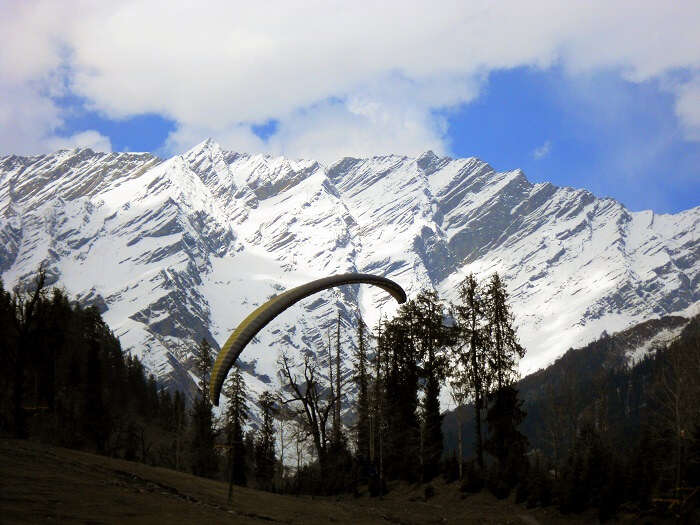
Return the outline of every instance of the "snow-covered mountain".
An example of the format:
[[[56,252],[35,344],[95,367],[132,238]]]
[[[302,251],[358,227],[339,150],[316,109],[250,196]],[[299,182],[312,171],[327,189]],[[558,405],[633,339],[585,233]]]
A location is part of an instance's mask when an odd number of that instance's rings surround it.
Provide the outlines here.
[[[427,152],[418,158],[388,156],[365,159],[346,158],[328,167],[317,162],[223,151],[209,139],[186,153],[164,161],[146,153],[103,154],[81,149],[34,157],[0,156],[0,273],[7,288],[26,281],[43,262],[51,279],[86,304],[96,304],[121,340],[163,383],[194,391],[190,367],[193,347],[203,336],[220,346],[242,318],[273,294],[315,278],[355,270],[394,278],[412,296],[424,287],[436,288],[447,299],[455,299],[455,287],[469,271],[484,278],[497,269],[507,282],[521,340],[528,352],[521,365],[524,372],[542,367],[572,346],[579,346],[601,335],[659,315],[697,313],[700,300],[699,206],[674,215],[629,211],[612,198],[598,198],[587,191],[530,183],[521,171],[497,172],[479,158],[453,159]],[[357,312],[371,325],[396,309],[390,296],[374,288],[355,286],[335,290],[307,299],[272,322],[242,355],[251,389],[258,392],[276,382],[277,355],[283,347],[325,355],[328,332],[341,312],[346,359],[350,354]]]

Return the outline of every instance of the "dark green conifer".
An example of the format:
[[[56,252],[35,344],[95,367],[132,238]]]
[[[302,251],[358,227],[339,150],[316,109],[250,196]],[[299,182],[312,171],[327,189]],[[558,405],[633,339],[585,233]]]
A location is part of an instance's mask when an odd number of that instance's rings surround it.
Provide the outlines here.
[[[429,481],[439,473],[443,447],[442,418],[439,399],[441,383],[445,380],[445,355],[444,350],[448,340],[448,333],[443,323],[444,313],[444,307],[434,291],[422,291],[416,299],[416,329],[413,335],[421,363],[421,377],[423,385],[423,394],[421,407],[422,425],[422,455],[423,470],[422,474],[424,481]]]
[[[368,365],[367,350],[365,332],[365,325],[362,319],[358,317],[358,326],[357,337],[358,341],[355,359],[355,374],[354,378],[357,388],[357,420],[356,424],[357,446],[357,452],[359,457],[365,461],[369,459],[370,455],[370,417],[369,390]]]
[[[380,425],[382,421],[380,450],[383,460],[383,469],[389,478],[397,478],[415,482],[421,477],[421,459],[420,442],[421,426],[418,418],[419,356],[413,336],[418,331],[415,301],[409,301],[400,307],[398,316],[385,324],[382,335],[382,349],[384,393]]]
[[[200,392],[194,401],[192,411],[191,440],[190,447],[192,472],[197,475],[209,477],[213,476],[218,469],[218,460],[214,447],[215,436],[213,426],[213,417],[212,408],[208,394],[208,382],[212,364],[211,346],[203,338],[195,353],[195,366],[200,378],[199,384]]]
[[[450,383],[459,405],[471,398],[474,408],[475,440],[475,449],[479,468],[484,469],[482,423],[482,413],[490,387],[490,371],[487,356],[489,341],[485,327],[485,302],[482,290],[474,274],[470,273],[459,286],[459,303],[452,306],[455,323],[451,356],[451,374]],[[461,452],[461,427],[460,430],[460,441],[458,445]]]
[[[225,416],[225,427],[228,455],[228,471],[230,482],[239,485],[246,485],[247,478],[246,473],[246,452],[244,444],[244,428],[248,420],[247,391],[244,378],[238,366],[233,366],[224,387],[224,394],[228,400],[228,405]]]
[[[275,438],[274,419],[275,401],[271,391],[266,391],[261,394],[258,404],[261,410],[262,422],[255,445],[256,475],[259,485],[263,488],[269,490],[272,488],[272,482],[274,477],[275,459]]]
[[[497,479],[505,483],[509,490],[519,481],[524,479],[528,465],[526,454],[529,440],[517,429],[527,415],[522,407],[523,401],[518,398],[518,391],[511,386],[505,386],[495,393],[494,400],[487,413],[488,436],[484,443],[484,449],[497,459],[498,464]]]
[[[488,353],[489,366],[495,382],[494,386],[497,391],[516,380],[518,376],[518,360],[525,356],[525,350],[519,343],[517,338],[513,315],[508,300],[508,296],[505,286],[498,273],[494,273],[487,284],[485,292],[485,304],[486,326],[489,338]]]

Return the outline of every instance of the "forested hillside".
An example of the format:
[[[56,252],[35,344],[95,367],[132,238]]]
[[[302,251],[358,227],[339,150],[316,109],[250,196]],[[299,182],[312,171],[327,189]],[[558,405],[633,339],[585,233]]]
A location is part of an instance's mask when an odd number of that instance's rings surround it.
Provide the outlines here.
[[[613,516],[625,505],[640,512],[692,515],[700,483],[700,317],[653,320],[565,354],[551,366],[518,381],[517,362],[527,351],[520,345],[505,286],[497,273],[482,282],[471,274],[458,286],[459,302],[446,304],[435,292],[424,291],[403,305],[393,319],[382,319],[372,331],[359,320],[352,374],[341,374],[340,319],[334,334],[328,334],[327,359],[318,362],[309,352],[300,361],[282,348],[277,361],[281,387],[253,398],[238,367],[234,367],[223,389],[229,402],[217,417],[208,397],[213,348],[205,338],[193,351],[198,382],[198,396],[188,405],[180,392],[169,392],[147,375],[137,359],[125,353],[95,307],[83,308],[58,288],[48,289],[42,269],[28,290],[0,291],[0,433],[190,472],[240,485],[276,492],[319,495],[343,494],[383,496],[397,483],[421,484],[426,501],[434,496],[436,479],[458,484],[464,494],[487,490],[502,499],[514,494],[515,500],[533,507],[554,505],[562,512],[581,512],[594,507],[602,520]],[[648,333],[683,329],[674,340],[630,361],[634,341],[648,339]],[[451,413],[444,423],[439,404],[440,389],[447,389],[460,407],[459,427]],[[253,401],[261,408],[261,418],[252,420],[248,408]]]
[[[547,368],[521,379],[517,384],[526,414],[520,426],[529,443],[530,464],[536,466],[533,484],[538,487],[532,502],[556,501],[563,510],[577,511],[590,506],[615,508],[626,501],[647,509],[655,505],[696,505],[700,482],[700,315],[689,320],[673,317],[647,321],[613,336],[605,334],[598,340],[580,349],[572,349]],[[679,327],[683,330],[671,343],[654,348],[639,361],[629,362],[628,353],[633,341],[648,338],[650,333]],[[465,456],[470,457],[475,449],[472,430],[474,424],[469,405],[458,414],[467,435]],[[458,415],[452,412],[445,417],[446,448],[456,450]]]
[[[522,345],[527,348],[522,369],[537,370],[569,348],[595,339],[604,329],[613,332],[658,315],[687,315],[700,301],[700,253],[697,247],[700,206],[670,215],[645,211],[633,212],[612,198],[601,198],[586,190],[531,182],[521,170],[500,172],[476,157],[453,159],[429,151],[415,158],[398,155],[343,159],[327,167],[320,162],[229,151],[208,139],[181,154],[163,160],[146,153],[102,153],[80,148],[30,157],[0,155],[0,276],[8,288],[30,284],[37,267],[44,264],[49,285],[59,284],[84,305],[95,305],[123,345],[161,384],[183,392],[190,401],[197,396],[194,350],[204,337],[216,352],[241,320],[271,295],[317,278],[350,272],[370,273],[394,279],[413,298],[423,289],[435,290],[443,300],[457,301],[458,284],[472,271],[484,277],[497,270],[508,287]],[[265,389],[278,389],[276,354],[280,347],[310,350],[324,360],[327,330],[333,330],[340,311],[343,369],[350,369],[358,314],[374,329],[381,312],[392,315],[396,312],[384,293],[361,287],[348,287],[319,295],[322,300],[298,304],[271,322],[242,356],[243,374],[256,399]],[[257,416],[257,402],[250,407]]]
[[[95,307],[84,308],[70,299],[58,288],[48,289],[45,285],[45,273],[39,272],[30,291],[9,293],[0,286],[0,394],[0,432],[21,437],[29,437],[67,447],[89,450],[108,455],[178,468],[185,464],[186,419],[184,399],[180,392],[169,393],[159,388],[153,376],[146,377],[143,367],[137,358],[124,354],[119,343]]]

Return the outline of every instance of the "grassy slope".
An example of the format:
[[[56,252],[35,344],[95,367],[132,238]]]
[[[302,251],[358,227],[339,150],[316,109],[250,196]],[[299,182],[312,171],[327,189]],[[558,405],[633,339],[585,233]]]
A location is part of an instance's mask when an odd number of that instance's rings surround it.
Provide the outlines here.
[[[434,483],[436,496],[427,502],[422,501],[423,488],[403,485],[394,487],[391,493],[382,500],[367,497],[317,498],[284,496],[236,487],[232,507],[227,506],[227,484],[174,471],[21,440],[0,439],[0,520],[3,524],[48,522],[53,523],[251,523],[276,522],[297,524],[320,523],[407,523],[507,523],[518,524],[596,522],[593,514],[564,518],[553,509],[528,509],[509,500],[499,501],[485,492],[463,498],[457,489],[457,484],[446,485],[440,481]]]

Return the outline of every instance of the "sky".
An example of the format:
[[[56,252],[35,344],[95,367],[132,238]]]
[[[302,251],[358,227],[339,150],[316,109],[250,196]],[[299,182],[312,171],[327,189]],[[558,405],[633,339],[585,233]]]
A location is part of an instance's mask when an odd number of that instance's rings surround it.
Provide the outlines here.
[[[700,23],[700,2],[596,1],[428,1],[340,2],[325,0],[250,2],[120,1],[116,2],[0,0],[0,154],[40,154],[71,147],[89,147],[101,151],[149,151],[165,158],[183,152],[210,136],[228,150],[318,159],[329,165],[340,158],[392,154],[416,156],[427,150],[453,157],[478,156],[498,170],[522,169],[531,181],[585,188],[600,196],[612,196],[631,209],[673,213],[700,205]]]

